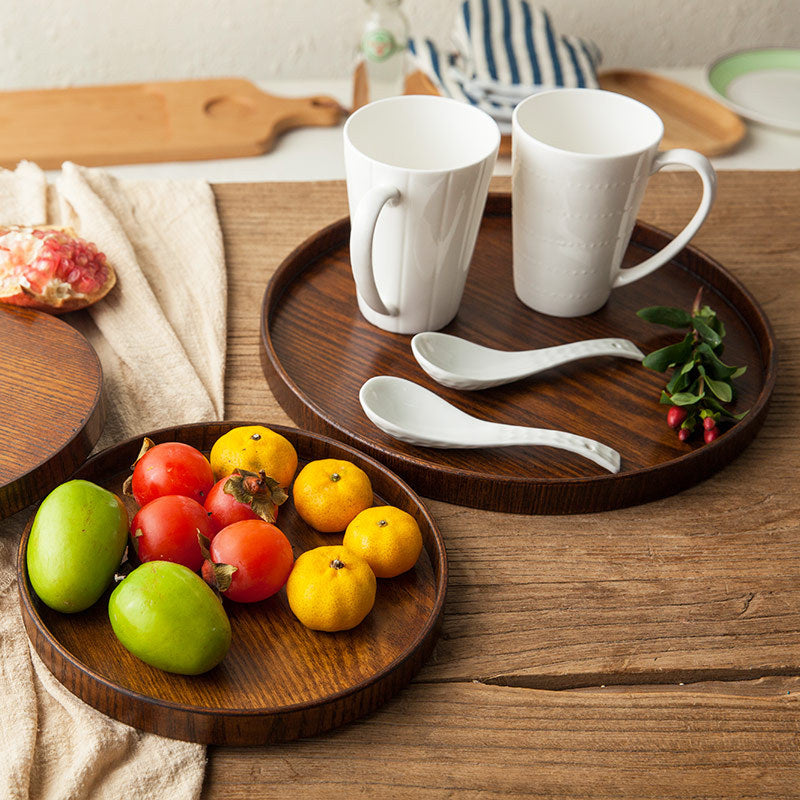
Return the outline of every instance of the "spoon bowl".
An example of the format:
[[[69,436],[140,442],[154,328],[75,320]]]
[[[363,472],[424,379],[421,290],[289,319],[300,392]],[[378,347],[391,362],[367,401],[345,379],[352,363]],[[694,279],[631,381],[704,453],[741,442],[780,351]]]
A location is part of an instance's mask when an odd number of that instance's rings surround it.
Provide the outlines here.
[[[620,456],[618,452],[594,440],[562,431],[502,424],[480,419],[465,413],[431,391],[411,381],[392,376],[377,376],[366,381],[361,387],[359,398],[362,408],[369,419],[379,428],[392,437],[410,444],[438,448],[476,448],[520,445],[547,446],[566,450],[584,457],[613,473],[620,470]]]
[[[435,332],[424,332],[414,336],[411,341],[412,353],[425,372],[436,381],[448,387],[464,390],[475,390],[493,387],[521,379],[551,368],[585,358],[603,356],[616,356],[641,361],[645,356],[634,343],[626,339],[612,338],[586,340],[550,347],[524,351],[503,351],[482,346],[456,336]]]

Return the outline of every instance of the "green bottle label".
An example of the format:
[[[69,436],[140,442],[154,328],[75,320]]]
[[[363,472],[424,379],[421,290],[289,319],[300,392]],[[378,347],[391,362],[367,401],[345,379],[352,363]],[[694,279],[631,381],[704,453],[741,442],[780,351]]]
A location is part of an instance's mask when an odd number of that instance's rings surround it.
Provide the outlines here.
[[[362,50],[366,58],[371,61],[378,62],[384,62],[402,48],[400,48],[391,32],[385,29],[376,29],[365,34],[362,40]]]

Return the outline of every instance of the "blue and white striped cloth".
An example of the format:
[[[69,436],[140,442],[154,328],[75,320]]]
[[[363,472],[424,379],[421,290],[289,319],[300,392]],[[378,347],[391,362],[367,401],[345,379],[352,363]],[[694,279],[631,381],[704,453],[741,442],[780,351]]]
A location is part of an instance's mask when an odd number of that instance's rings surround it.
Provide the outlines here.
[[[430,39],[411,39],[409,46],[418,67],[432,79],[441,93],[480,107],[500,122],[509,122],[515,105],[525,97],[542,89],[560,87],[597,87],[596,69],[601,60],[601,54],[594,43],[576,37],[556,34],[547,11],[524,0],[465,0],[458,9],[451,34],[452,48],[444,52]]]

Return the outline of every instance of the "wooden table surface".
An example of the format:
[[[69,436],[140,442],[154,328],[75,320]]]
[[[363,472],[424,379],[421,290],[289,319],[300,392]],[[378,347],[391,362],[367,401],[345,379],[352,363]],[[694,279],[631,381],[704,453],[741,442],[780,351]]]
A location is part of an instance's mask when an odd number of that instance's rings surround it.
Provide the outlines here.
[[[777,386],[765,425],[753,444],[727,468],[691,490],[647,505],[592,515],[541,517],[484,512],[439,502],[428,503],[447,543],[450,576],[443,634],[432,658],[409,687],[369,717],[323,736],[281,745],[249,748],[211,748],[203,798],[225,800],[260,798],[442,797],[709,798],[800,798],[800,494],[798,484],[800,418],[800,173],[721,172],[717,203],[694,242],[745,282],[772,321],[781,356]],[[230,275],[226,418],[293,424],[270,394],[259,363],[259,314],[265,285],[276,266],[303,238],[348,212],[343,183],[216,185]],[[674,233],[689,219],[699,196],[699,181],[689,172],[666,172],[653,177],[639,218]],[[492,188],[509,188],[505,178]]]

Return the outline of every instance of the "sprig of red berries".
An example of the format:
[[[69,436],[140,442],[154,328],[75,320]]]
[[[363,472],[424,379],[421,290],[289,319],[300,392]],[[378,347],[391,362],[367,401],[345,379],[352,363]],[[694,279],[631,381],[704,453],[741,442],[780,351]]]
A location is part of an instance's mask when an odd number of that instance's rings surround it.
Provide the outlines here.
[[[713,442],[721,433],[720,424],[742,419],[748,411],[734,414],[726,406],[732,403],[735,397],[734,380],[745,372],[746,368],[726,365],[719,358],[723,350],[724,325],[715,312],[707,305],[702,305],[702,287],[697,294],[690,312],[674,307],[657,306],[640,309],[636,314],[647,321],[675,328],[688,328],[688,332],[681,341],[652,352],[642,362],[646,368],[659,372],[673,368],[674,372],[661,394],[660,403],[670,406],[667,415],[667,425],[676,430],[681,441],[687,441],[697,428],[702,428],[705,443]]]

